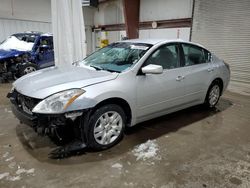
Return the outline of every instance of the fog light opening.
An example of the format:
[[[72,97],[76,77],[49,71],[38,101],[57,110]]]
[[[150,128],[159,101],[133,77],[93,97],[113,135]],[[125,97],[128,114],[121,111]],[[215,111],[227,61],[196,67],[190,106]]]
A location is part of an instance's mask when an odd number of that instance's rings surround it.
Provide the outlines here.
[[[65,117],[71,119],[73,121],[78,117],[82,115],[84,113],[82,112],[70,112],[72,113],[67,113],[66,112]]]

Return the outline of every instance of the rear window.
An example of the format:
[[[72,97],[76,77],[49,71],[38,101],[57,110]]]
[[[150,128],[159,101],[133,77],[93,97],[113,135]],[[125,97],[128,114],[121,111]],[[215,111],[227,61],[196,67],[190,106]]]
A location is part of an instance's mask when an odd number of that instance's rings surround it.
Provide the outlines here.
[[[198,64],[206,63],[210,61],[210,53],[206,50],[200,47],[194,45],[188,44],[182,44],[182,46],[184,54],[185,62],[185,66],[197,65]]]

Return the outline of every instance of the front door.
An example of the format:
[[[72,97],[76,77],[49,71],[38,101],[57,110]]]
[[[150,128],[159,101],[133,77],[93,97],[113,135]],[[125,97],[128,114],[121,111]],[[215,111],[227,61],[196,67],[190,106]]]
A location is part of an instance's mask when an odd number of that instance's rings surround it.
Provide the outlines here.
[[[36,61],[39,67],[39,68],[43,68],[51,66],[55,65],[54,64],[54,55],[53,42],[53,38],[50,36],[42,36],[39,41],[38,44],[39,45],[36,56],[37,56],[36,58],[37,60]]]
[[[137,83],[137,91],[136,95],[137,105],[137,113],[138,121],[144,120],[164,114],[168,109],[175,108],[183,104],[183,99],[185,88],[184,80],[185,76],[185,73],[180,66],[180,62],[179,49],[177,44],[167,44],[160,47],[155,51],[152,54],[144,63],[143,66],[151,64],[161,65],[164,70],[162,74],[146,74],[148,75],[139,74],[136,79]]]

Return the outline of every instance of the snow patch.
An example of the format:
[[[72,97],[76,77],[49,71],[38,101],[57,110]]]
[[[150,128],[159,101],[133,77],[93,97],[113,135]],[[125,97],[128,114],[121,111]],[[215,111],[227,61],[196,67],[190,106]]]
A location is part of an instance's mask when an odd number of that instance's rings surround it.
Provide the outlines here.
[[[12,162],[7,166],[12,169],[13,168],[16,166],[16,162]]]
[[[12,181],[16,181],[21,180],[21,177],[19,176],[11,176],[7,178],[7,180]]]
[[[4,110],[4,111],[8,113],[12,113],[12,111],[7,109],[6,107]]]
[[[10,153],[9,152],[5,152],[2,157],[4,158],[8,157]]]
[[[3,148],[8,148],[12,146],[9,144],[5,144],[7,145],[3,145]]]
[[[123,165],[119,163],[116,163],[112,165],[112,168],[116,168],[120,169],[124,166]]]
[[[154,159],[159,160],[160,158],[161,157],[157,156],[157,152],[159,151],[159,148],[156,142],[156,140],[148,140],[148,141],[142,144],[135,146],[135,147],[132,151],[133,154],[137,157],[136,160],[142,160],[144,161],[150,159]]]
[[[20,40],[14,36],[11,36],[3,42],[0,46],[0,49],[8,51],[14,49],[12,50],[27,51],[31,51],[33,47],[34,43],[30,42],[27,42]]]
[[[133,182],[129,182],[128,184],[128,182],[124,182],[125,187],[126,186],[129,186],[134,187],[134,183]]]
[[[5,173],[0,174],[0,180],[4,178],[9,176],[10,173],[9,172],[5,172]]]
[[[16,172],[17,175],[24,173],[29,174],[33,174],[35,170],[34,168],[27,170],[23,168],[19,168]]]
[[[12,160],[16,157],[13,156],[11,157],[6,159],[5,161],[7,162]]]

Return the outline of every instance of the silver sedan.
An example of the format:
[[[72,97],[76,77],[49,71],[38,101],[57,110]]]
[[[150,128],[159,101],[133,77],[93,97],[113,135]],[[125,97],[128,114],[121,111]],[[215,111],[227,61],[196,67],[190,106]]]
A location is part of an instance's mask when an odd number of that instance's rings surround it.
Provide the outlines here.
[[[71,149],[86,147],[100,150],[110,148],[119,142],[123,136],[124,129],[144,121],[199,104],[203,104],[208,107],[213,108],[228,85],[230,77],[229,66],[202,46],[197,44],[176,40],[141,40],[130,40],[114,43],[94,53],[83,60],[75,63],[69,67],[56,67],[44,69],[27,75],[14,82],[12,91],[8,95],[12,103],[12,109],[17,118],[22,122],[32,126],[38,133],[49,135],[54,139],[61,141],[72,131],[73,140],[77,140]]]

